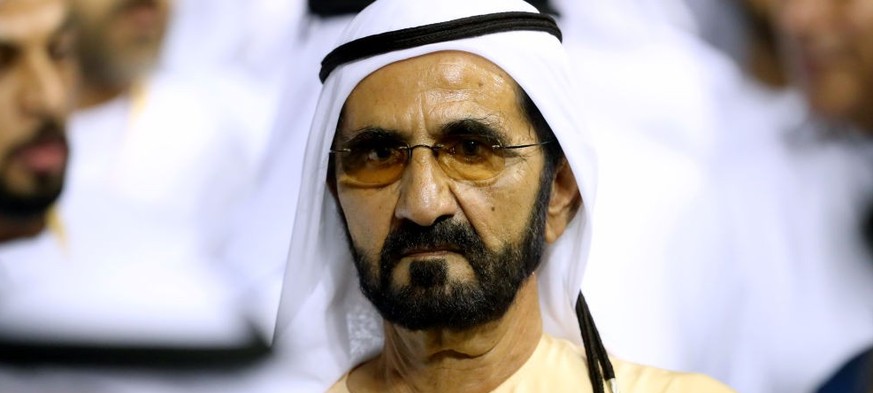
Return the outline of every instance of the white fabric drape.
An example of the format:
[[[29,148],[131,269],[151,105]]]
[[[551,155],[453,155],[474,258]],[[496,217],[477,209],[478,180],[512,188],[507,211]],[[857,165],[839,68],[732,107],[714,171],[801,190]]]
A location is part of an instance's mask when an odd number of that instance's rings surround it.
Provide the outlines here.
[[[365,76],[390,63],[438,51],[451,50],[465,51],[484,57],[499,66],[512,76],[531,97],[546,118],[563,148],[579,185],[584,204],[561,238],[547,249],[545,259],[539,271],[541,306],[546,332],[577,343],[581,342],[573,307],[580,287],[591,235],[590,214],[594,201],[595,161],[574,96],[577,92],[567,57],[559,41],[546,32],[517,31],[428,45],[372,57],[338,67],[325,82],[302,160],[298,203],[277,327],[276,343],[287,353],[298,354],[289,371],[298,374],[300,383],[308,381],[313,390],[325,390],[346,371],[378,350],[381,343],[381,320],[359,292],[356,275],[336,205],[326,188],[325,180],[330,148],[340,110],[350,92]],[[440,2],[438,7],[428,0],[384,0],[373,4],[358,15],[342,36],[341,43],[378,33],[441,22],[476,15],[508,11],[537,12],[533,7],[521,1],[491,0],[450,0]]]

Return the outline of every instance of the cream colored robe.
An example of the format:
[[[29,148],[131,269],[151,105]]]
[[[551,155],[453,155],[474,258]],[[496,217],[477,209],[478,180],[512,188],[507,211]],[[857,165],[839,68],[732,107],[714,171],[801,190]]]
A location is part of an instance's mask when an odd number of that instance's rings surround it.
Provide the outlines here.
[[[565,340],[552,337],[544,334],[531,357],[519,370],[492,392],[499,393],[537,393],[541,392],[558,393],[586,393],[591,392],[584,355],[584,350]],[[734,391],[711,378],[698,374],[678,373],[612,359],[621,393],[728,393]],[[347,385],[348,373],[327,392],[332,393],[351,393]]]

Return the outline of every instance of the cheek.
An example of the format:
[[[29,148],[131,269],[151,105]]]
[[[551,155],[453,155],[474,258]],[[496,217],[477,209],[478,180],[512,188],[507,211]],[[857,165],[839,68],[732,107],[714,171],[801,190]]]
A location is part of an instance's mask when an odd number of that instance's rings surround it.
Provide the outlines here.
[[[390,229],[397,200],[389,190],[351,189],[338,186],[337,193],[340,206],[345,215],[347,225],[354,244],[370,258],[377,257]]]
[[[456,185],[456,195],[464,195],[459,200],[462,209],[467,219],[482,239],[486,246],[493,250],[499,249],[522,238],[527,226],[539,186],[538,175],[529,173],[504,177],[494,184],[484,187],[478,187],[464,184]]]
[[[15,90],[17,87],[13,81],[4,80],[0,74],[0,161],[7,161],[7,157],[11,148],[22,141],[27,135],[33,125],[33,120],[29,121],[25,119],[25,115],[20,111],[20,103],[16,98]]]

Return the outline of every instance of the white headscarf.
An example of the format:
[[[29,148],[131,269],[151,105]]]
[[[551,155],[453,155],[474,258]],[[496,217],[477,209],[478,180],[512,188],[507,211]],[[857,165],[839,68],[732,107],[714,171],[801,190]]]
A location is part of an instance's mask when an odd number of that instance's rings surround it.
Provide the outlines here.
[[[512,31],[422,46],[371,57],[345,64],[335,69],[325,81],[303,157],[298,203],[276,331],[276,345],[294,358],[289,372],[297,374],[299,381],[313,391],[326,389],[350,369],[378,351],[382,343],[382,325],[380,317],[360,292],[357,277],[336,203],[326,187],[329,152],[341,109],[350,93],[363,78],[388,64],[433,52],[455,50],[476,54],[501,67],[526,91],[543,114],[561,145],[576,178],[584,204],[559,240],[547,247],[543,262],[538,271],[541,308],[545,332],[582,344],[574,307],[581,284],[591,236],[590,217],[595,191],[595,158],[580,118],[571,68],[561,42],[546,32]],[[354,19],[341,37],[340,44],[375,34],[453,20],[465,17],[510,11],[537,12],[535,8],[520,0],[379,0],[364,10]]]

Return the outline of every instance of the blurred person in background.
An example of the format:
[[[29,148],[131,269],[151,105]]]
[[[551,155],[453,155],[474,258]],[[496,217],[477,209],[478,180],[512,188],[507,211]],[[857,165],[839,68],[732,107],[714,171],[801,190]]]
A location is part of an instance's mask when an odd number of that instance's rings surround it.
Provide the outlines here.
[[[122,345],[133,343],[167,347],[188,339],[188,345],[217,346],[247,345],[251,333],[245,306],[238,302],[236,284],[216,260],[229,230],[230,213],[250,190],[265,131],[265,114],[249,108],[262,102],[204,65],[194,72],[181,72],[161,66],[161,49],[170,32],[173,0],[70,0],[73,17],[81,36],[77,46],[82,77],[78,106],[69,123],[70,159],[65,192],[58,207],[68,241],[68,255],[78,268],[65,279],[59,274],[46,274],[56,282],[30,301],[42,305],[44,325],[57,326],[51,335],[100,345],[107,342]],[[76,330],[68,320],[75,309],[89,318],[76,318]]]
[[[74,14],[83,32],[79,47],[83,80],[78,110],[71,122],[70,141],[74,154],[70,164],[69,189],[62,202],[61,211],[68,224],[73,256],[89,260],[96,259],[179,261],[215,258],[227,236],[229,214],[251,189],[266,134],[268,112],[257,109],[263,101],[257,95],[203,64],[195,70],[170,68],[161,66],[161,51],[170,21],[174,2],[167,0],[72,0]]]
[[[805,15],[820,29],[827,19],[833,31],[820,30],[791,37],[786,28],[786,13],[794,5],[839,7],[833,2],[782,1],[706,2],[688,1],[698,21],[695,33],[729,60],[715,76],[715,146],[706,169],[710,196],[695,206],[684,206],[683,211],[698,223],[681,229],[671,247],[681,253],[706,243],[702,253],[680,264],[672,264],[671,274],[694,275],[705,273],[712,278],[700,285],[681,282],[669,289],[676,302],[665,302],[668,312],[679,316],[678,335],[696,347],[678,347],[685,368],[715,375],[743,392],[813,392],[843,364],[869,346],[873,337],[873,271],[858,230],[873,184],[870,142],[856,126],[846,126],[846,119],[822,120],[824,113],[804,101],[813,101],[803,78],[790,78],[775,44],[786,40],[791,48],[803,40],[810,46],[789,56],[789,63],[799,64],[797,53],[816,52],[830,58],[852,44],[846,39],[860,31],[847,19],[838,21],[829,7],[819,8]],[[838,81],[865,67],[841,68]],[[863,17],[862,2],[847,2],[855,5],[854,17]],[[716,26],[733,14],[734,25]],[[863,73],[850,77],[863,81]]]
[[[73,97],[76,78],[75,35],[70,23],[68,6],[65,0],[0,0],[0,293],[24,285],[41,271],[40,267],[51,266],[65,260],[63,231],[53,209],[64,185],[68,153],[66,134],[67,119],[73,107]]]
[[[234,289],[215,260],[229,229],[229,213],[251,187],[265,122],[257,111],[243,117],[231,104],[237,100],[241,106],[259,102],[242,93],[227,100],[226,82],[204,66],[199,74],[175,72],[161,68],[161,50],[170,26],[173,0],[70,0],[73,17],[80,34],[77,49],[82,77],[77,110],[70,119],[69,134],[71,154],[66,189],[59,206],[69,242],[69,256],[84,271],[92,271],[93,277],[78,282],[87,288],[69,296],[56,296],[66,308],[89,307],[96,327],[102,317],[127,322],[118,324],[118,331],[100,333],[130,338],[148,325],[132,323],[146,317],[154,321],[148,334],[164,340],[200,329],[203,337],[222,331],[215,323],[240,312]],[[124,294],[117,294],[119,281],[128,286]]]
[[[64,50],[73,49],[78,56],[68,62],[75,68],[78,59],[82,77],[76,111],[69,120],[70,157],[64,191],[59,207],[70,263],[62,268],[35,270],[42,265],[25,256],[10,262],[29,267],[41,282],[4,298],[5,313],[1,323],[6,332],[45,351],[71,344],[87,348],[94,356],[73,357],[69,362],[87,365],[108,358],[119,364],[148,362],[150,350],[176,352],[181,363],[197,357],[198,350],[260,353],[265,338],[254,331],[232,285],[214,261],[227,230],[228,213],[249,189],[265,120],[257,110],[243,117],[237,107],[257,106],[260,101],[240,93],[204,67],[199,75],[175,73],[160,68],[161,49],[170,21],[172,2],[161,0],[69,0],[74,25],[82,39],[64,46],[52,42],[53,65],[67,63]],[[144,375],[138,383],[131,374],[90,372],[58,372],[95,390],[115,391],[149,385],[154,378]],[[27,63],[18,62],[16,55],[30,52],[3,49],[3,63],[25,70],[8,73],[37,80],[26,90],[29,105],[35,105],[47,78],[17,64],[44,66],[35,55],[29,55]],[[54,378],[37,379],[33,373],[13,373],[0,378],[0,391],[46,391]],[[52,150],[37,151],[33,162],[47,164]],[[127,356],[131,347],[142,349],[143,357]],[[21,7],[16,1],[3,3],[4,7]],[[57,131],[46,125],[47,138]],[[194,353],[189,358],[179,347]],[[13,353],[1,351],[5,360]],[[57,87],[46,91],[57,96]],[[58,361],[45,355],[45,362]]]
[[[23,238],[43,229],[46,208],[57,198],[67,160],[64,133],[68,113],[78,105],[69,122],[70,159],[59,213],[65,237],[62,251],[55,251],[69,263],[49,265],[45,253],[23,253],[4,244],[0,254],[0,364],[0,391],[31,392],[87,392],[218,391],[255,391],[253,377],[219,380],[245,373],[252,361],[263,358],[265,337],[253,329],[233,290],[216,268],[213,252],[222,238],[227,211],[246,191],[258,153],[263,117],[257,110],[244,117],[232,103],[238,99],[240,108],[261,103],[202,67],[199,75],[171,73],[160,68],[160,53],[172,6],[169,1],[0,0],[0,77],[2,134],[4,186],[8,172],[10,196],[2,208],[18,204],[16,218],[33,217],[16,235]],[[61,249],[59,232],[42,231],[46,243]],[[75,69],[82,70],[77,102],[71,93]],[[34,281],[21,286],[17,279],[25,274]]]
[[[81,40],[79,45],[80,59],[82,65],[84,82],[79,102],[79,108],[89,108],[104,103],[129,92],[133,87],[134,83],[138,83],[156,67],[169,18],[169,0],[118,1],[114,0],[72,0],[80,27]]]
[[[870,247],[870,223],[873,212],[873,106],[873,0],[851,0],[838,2],[819,0],[785,0],[778,4],[778,29],[786,49],[786,56],[793,77],[814,117],[808,124],[822,148],[841,154],[845,172],[855,187],[854,199],[843,201],[842,209],[854,213],[855,220],[847,219],[840,231],[842,242],[852,246],[867,241],[866,267],[873,267],[873,251]],[[833,377],[821,386],[820,392],[834,392],[865,393],[873,390],[873,333],[864,336],[855,346],[846,349],[842,357],[834,360],[845,362],[842,368],[829,370]],[[873,318],[873,301],[867,293],[867,308],[857,312],[857,318]],[[821,187],[829,190],[833,185],[824,183]],[[867,279],[866,285],[873,286],[873,279]]]
[[[762,2],[689,1],[686,12],[678,4],[638,0],[595,5],[564,1],[557,6],[567,25],[565,39],[587,91],[596,91],[587,120],[601,147],[601,177],[592,252],[584,288],[608,348],[621,357],[666,368],[697,372],[714,376],[742,392],[812,392],[841,364],[868,344],[873,329],[869,312],[873,289],[870,266],[855,236],[871,167],[862,148],[821,140],[811,132],[803,102],[793,90],[782,87],[786,82],[769,28],[774,22],[769,6]]]
[[[726,246],[719,230],[725,222],[711,205],[719,196],[712,176],[718,161],[721,123],[719,109],[723,75],[732,71],[730,62],[689,30],[693,20],[681,1],[630,0],[597,2],[556,1],[565,33],[564,42],[585,92],[586,122],[598,144],[600,177],[590,260],[583,286],[607,348],[619,357],[660,367],[712,375],[741,392],[749,392],[750,384],[730,372],[733,362],[754,364],[753,358],[734,359],[731,355],[738,343],[734,335],[741,323],[736,319],[736,310],[746,305],[736,302],[733,293],[742,287],[729,257],[724,255]]]
[[[684,0],[694,21],[693,33],[735,63],[745,74],[759,82],[774,89],[788,87],[788,78],[778,48],[779,44],[773,24],[773,6],[779,0],[736,0],[726,1],[704,0]]]
[[[803,95],[814,114],[844,133],[873,134],[873,92],[873,46],[870,42],[873,36],[873,2],[866,0],[849,0],[839,3],[817,0],[786,0],[780,3],[778,11],[779,31],[784,41],[791,71]]]

